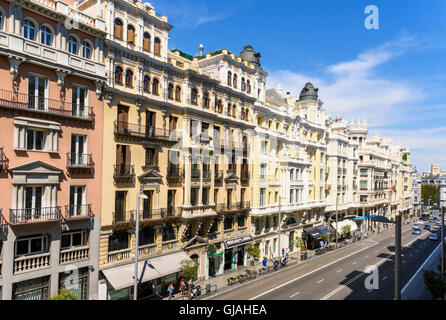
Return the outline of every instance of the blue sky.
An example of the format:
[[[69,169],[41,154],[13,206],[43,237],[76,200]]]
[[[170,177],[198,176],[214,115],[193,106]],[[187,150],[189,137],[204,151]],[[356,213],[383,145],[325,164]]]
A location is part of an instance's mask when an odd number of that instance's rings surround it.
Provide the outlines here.
[[[318,88],[326,110],[334,116],[341,115],[348,120],[366,119],[369,127],[369,134],[392,138],[393,142],[411,147],[412,161],[419,171],[428,171],[432,162],[440,163],[442,169],[446,171],[446,18],[446,1],[442,0],[310,0],[280,0],[276,1],[250,0],[205,1],[201,0],[150,0],[158,14],[166,15],[174,27],[170,33],[169,49],[177,48],[193,55],[197,53],[199,44],[203,43],[206,51],[227,48],[238,55],[245,45],[250,44],[262,54],[262,66],[269,74],[267,87],[275,87],[280,83],[285,91],[298,95],[305,82],[310,81]],[[366,5],[375,4],[379,10],[379,30],[367,30],[364,26]]]

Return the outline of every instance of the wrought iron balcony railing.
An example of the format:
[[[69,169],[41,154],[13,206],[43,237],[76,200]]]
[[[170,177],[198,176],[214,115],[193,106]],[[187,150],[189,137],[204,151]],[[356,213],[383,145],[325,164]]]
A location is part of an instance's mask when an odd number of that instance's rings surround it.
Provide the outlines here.
[[[200,170],[191,170],[191,178],[196,179],[200,178]]]
[[[92,107],[81,104],[61,101],[23,93],[18,93],[11,91],[0,89],[0,106],[11,108],[37,112],[53,114],[61,116],[82,119],[89,120],[93,120],[94,116]]]
[[[67,153],[67,154],[67,168],[92,168],[93,166],[92,154],[69,153]]]
[[[183,178],[183,174],[182,170],[179,169],[181,168],[174,166],[170,166],[172,167],[168,167],[167,175],[166,178],[169,179],[178,179]]]
[[[238,210],[249,209],[250,207],[250,202],[245,202],[228,203],[220,204],[217,205],[217,212],[230,211],[234,211]]]
[[[91,208],[91,204],[87,204],[83,205],[66,205],[65,208],[65,219],[69,219],[88,218],[93,216],[93,214]]]
[[[119,178],[132,178],[135,176],[134,165],[114,165],[114,178],[118,179]]]
[[[175,131],[169,132],[169,129],[151,127],[127,122],[119,121],[114,121],[114,133],[120,135],[129,136],[147,139],[153,139],[171,141],[178,141],[179,135],[175,134]]]
[[[117,224],[124,223],[132,222],[134,219],[134,211],[132,210],[130,211],[121,211],[113,212],[113,225]]]
[[[46,207],[44,208],[36,208],[14,209],[10,209],[10,224],[29,223],[41,222],[52,221],[56,221],[61,220],[62,215],[61,214],[61,207]]]

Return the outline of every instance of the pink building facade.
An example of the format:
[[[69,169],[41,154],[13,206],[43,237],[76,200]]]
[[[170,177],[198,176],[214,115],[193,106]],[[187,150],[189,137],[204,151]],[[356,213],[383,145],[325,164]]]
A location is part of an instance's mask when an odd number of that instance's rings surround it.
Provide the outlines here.
[[[45,299],[58,293],[60,288],[69,288],[81,299],[96,299],[97,293],[101,191],[102,130],[103,114],[102,87],[106,79],[103,58],[104,51],[105,25],[101,19],[87,16],[65,2],[36,0],[14,1],[0,1],[0,209],[1,217],[0,240],[0,299],[30,300]]]

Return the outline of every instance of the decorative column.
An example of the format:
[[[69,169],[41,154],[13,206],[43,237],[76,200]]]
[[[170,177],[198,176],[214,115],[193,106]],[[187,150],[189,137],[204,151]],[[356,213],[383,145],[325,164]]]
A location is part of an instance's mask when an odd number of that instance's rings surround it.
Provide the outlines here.
[[[202,206],[202,200],[203,182],[203,156],[200,156],[199,159],[199,167],[198,165],[200,172],[200,182],[198,198],[198,205],[201,206]]]
[[[185,175],[184,204],[185,207],[191,207],[191,196],[190,192],[191,186],[191,160],[192,158],[190,154],[188,154],[183,156],[183,160],[185,165],[184,171]]]
[[[211,173],[210,175],[211,179],[211,183],[209,199],[209,204],[211,205],[215,205],[214,193],[215,183],[215,177],[217,173],[216,171],[215,173],[215,159],[216,158],[212,157],[210,159],[210,167]]]

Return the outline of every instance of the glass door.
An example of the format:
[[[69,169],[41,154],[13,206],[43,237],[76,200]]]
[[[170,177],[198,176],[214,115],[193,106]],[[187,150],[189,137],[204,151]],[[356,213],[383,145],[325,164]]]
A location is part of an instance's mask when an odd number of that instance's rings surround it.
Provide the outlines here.
[[[24,217],[21,219],[25,221],[28,220],[36,220],[40,219],[41,215],[42,205],[42,195],[43,197],[42,187],[25,187],[25,206]]]

